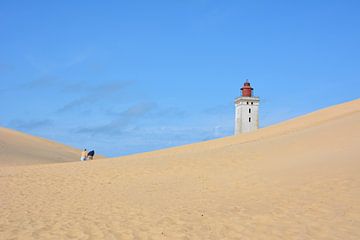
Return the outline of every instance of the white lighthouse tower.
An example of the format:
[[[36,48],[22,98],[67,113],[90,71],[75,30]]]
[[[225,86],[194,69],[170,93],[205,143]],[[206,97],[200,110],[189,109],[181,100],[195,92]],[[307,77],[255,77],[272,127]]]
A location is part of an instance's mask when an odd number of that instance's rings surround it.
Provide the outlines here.
[[[242,96],[235,99],[235,135],[248,132],[254,131],[258,129],[259,123],[258,115],[259,105],[259,97],[253,97],[253,89],[250,85],[249,81],[247,79],[242,88],[241,87]]]

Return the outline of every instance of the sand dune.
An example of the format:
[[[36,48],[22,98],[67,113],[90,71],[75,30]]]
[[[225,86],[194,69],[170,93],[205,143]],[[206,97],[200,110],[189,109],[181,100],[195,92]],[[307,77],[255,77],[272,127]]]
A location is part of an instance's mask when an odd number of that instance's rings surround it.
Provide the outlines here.
[[[81,151],[67,146],[44,139],[26,134],[16,131],[4,128],[0,128],[0,167],[3,166],[30,165],[36,164],[53,163],[61,162],[78,161]]]
[[[100,161],[0,168],[0,239],[328,239],[360,239],[360,100],[355,100],[248,134],[169,149],[114,159],[105,159]]]

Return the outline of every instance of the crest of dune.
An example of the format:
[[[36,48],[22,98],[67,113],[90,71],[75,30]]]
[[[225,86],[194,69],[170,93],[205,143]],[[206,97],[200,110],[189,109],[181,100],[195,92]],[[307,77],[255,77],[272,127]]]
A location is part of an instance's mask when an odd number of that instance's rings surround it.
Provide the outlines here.
[[[4,128],[0,128],[0,166],[11,166],[28,165],[50,163],[68,162],[73,161],[78,161],[80,152],[80,150],[75,149],[68,146],[37,137],[26,134],[16,131]]]

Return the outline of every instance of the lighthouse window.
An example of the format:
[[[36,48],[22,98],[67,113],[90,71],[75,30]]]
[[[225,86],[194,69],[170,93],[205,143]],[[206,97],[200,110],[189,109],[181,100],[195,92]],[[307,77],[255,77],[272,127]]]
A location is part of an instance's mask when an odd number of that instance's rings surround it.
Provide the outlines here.
[[[251,102],[251,105],[253,105],[253,102]]]
[[[249,113],[251,113],[251,109],[249,107]]]
[[[247,105],[249,105],[249,102],[247,102]]]
[[[249,117],[249,122],[251,122],[251,117]]]

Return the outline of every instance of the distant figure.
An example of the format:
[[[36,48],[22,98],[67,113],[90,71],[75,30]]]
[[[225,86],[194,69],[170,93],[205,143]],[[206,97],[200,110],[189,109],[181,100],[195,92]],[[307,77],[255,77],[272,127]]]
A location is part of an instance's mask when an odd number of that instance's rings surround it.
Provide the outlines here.
[[[88,160],[92,160],[95,154],[95,151],[93,150],[91,151],[87,154],[87,158]]]
[[[81,154],[81,156],[80,160],[82,161],[86,161],[87,159],[87,151],[88,150],[84,149]]]

